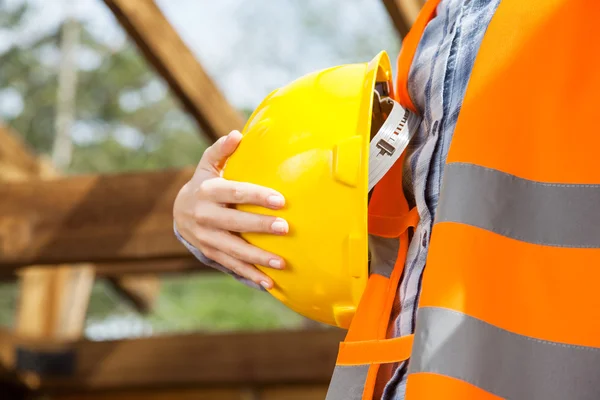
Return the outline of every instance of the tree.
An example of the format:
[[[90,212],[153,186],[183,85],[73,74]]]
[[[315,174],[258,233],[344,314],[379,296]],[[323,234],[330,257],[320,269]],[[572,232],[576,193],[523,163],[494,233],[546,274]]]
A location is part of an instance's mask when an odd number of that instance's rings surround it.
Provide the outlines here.
[[[74,120],[72,125],[73,153],[67,173],[113,172],[195,165],[208,143],[200,139],[196,126],[172,97],[163,81],[159,79],[130,41],[106,44],[80,20],[79,46],[75,52],[78,70]],[[382,6],[370,0],[344,1],[291,0],[275,2],[260,0],[249,6],[243,1],[234,12],[235,26],[242,36],[234,46],[221,49],[223,56],[214,72],[218,81],[244,69],[244,82],[259,75],[266,82],[252,82],[252,98],[264,95],[276,87],[308,71],[341,63],[366,61],[384,48],[395,52],[400,44]],[[299,326],[303,320],[264,293],[247,288],[223,274],[213,276],[165,280],[156,313],[144,321],[159,330],[186,329],[255,329]],[[51,154],[56,133],[57,95],[62,24],[24,43],[13,43],[0,53],[0,106],[8,99],[13,103],[8,112],[0,107],[0,117],[10,124],[40,156]],[[108,288],[99,283],[93,292],[89,315],[91,325],[110,317],[131,317],[132,310],[117,301]],[[23,32],[27,28],[28,16],[40,11],[25,0],[11,8],[0,0],[0,25],[8,32]],[[12,285],[0,286],[0,322],[8,323],[12,313],[2,314],[3,309],[13,306],[16,293]],[[242,103],[244,115],[249,116],[253,104]],[[198,2],[189,1],[188,6],[198,7]],[[182,4],[161,0],[165,4]]]
[[[118,48],[113,48],[98,40],[85,26],[81,26],[80,46],[74,53],[79,68],[74,120],[72,124],[73,154],[67,173],[113,172],[140,169],[162,168],[195,164],[208,144],[198,135],[196,126],[180,108],[163,83],[149,67],[132,43],[128,41]],[[71,21],[35,39],[27,46],[13,45],[0,55],[0,93],[10,93],[22,103],[22,110],[14,115],[0,115],[10,125],[41,155],[50,155],[56,135],[57,95],[59,66],[56,55],[60,54],[60,31],[79,22]],[[0,7],[0,20],[13,30],[21,29],[30,13],[37,12],[27,2],[14,9]]]
[[[78,68],[75,58],[79,42],[80,29],[80,24],[71,14],[66,20],[62,28],[61,46],[60,50],[61,54],[61,60],[59,66],[57,97],[57,114],[55,118],[55,130],[54,141],[52,151],[52,158],[54,166],[59,170],[65,170],[71,163],[73,147],[72,142],[72,128],[75,111],[75,105],[77,82]],[[64,5],[72,11],[75,4],[70,0],[64,0],[68,2]]]

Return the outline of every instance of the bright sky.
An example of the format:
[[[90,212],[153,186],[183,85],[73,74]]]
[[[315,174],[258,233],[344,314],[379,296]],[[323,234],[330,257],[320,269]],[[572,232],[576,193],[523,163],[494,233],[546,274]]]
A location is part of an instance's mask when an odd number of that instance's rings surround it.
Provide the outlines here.
[[[367,61],[381,50],[387,50],[394,59],[399,46],[396,34],[380,0],[155,0],[176,29],[232,104],[241,108],[253,108],[272,90],[308,72],[344,63]],[[0,54],[15,43],[24,45],[56,27],[69,12],[75,13],[98,38],[116,49],[123,46],[126,36],[102,0],[4,0],[5,7],[14,7],[27,1],[36,7],[36,11],[21,31],[0,29]],[[90,337],[98,339],[143,334],[149,327],[128,319],[116,319],[89,325],[87,332]],[[3,82],[0,65],[0,115],[18,114],[23,106],[19,93],[10,89],[10,82]],[[76,125],[72,134],[76,140],[86,140],[94,137],[90,127]],[[90,68],[98,61],[93,54],[79,52],[79,68]],[[59,52],[42,54],[44,62],[58,66]],[[124,131],[118,137],[133,147],[138,135]],[[124,95],[124,105],[136,106],[137,97]]]
[[[253,108],[270,91],[308,72],[342,63],[366,61],[381,50],[387,50],[393,58],[399,46],[392,25],[380,0],[254,0],[250,2],[241,0],[156,0],[166,16],[232,103],[239,107]],[[26,1],[36,6],[37,11],[22,32],[0,30],[0,53],[14,41],[24,43],[54,27],[70,12],[74,13],[102,40],[118,48],[125,39],[125,35],[102,0],[5,0],[6,6],[12,7]],[[316,24],[320,29],[311,28],[311,23]]]

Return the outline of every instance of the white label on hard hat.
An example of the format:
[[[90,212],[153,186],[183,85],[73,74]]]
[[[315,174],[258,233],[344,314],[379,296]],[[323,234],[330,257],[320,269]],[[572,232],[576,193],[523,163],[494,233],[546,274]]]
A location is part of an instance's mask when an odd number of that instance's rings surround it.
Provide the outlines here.
[[[369,162],[369,192],[390,169],[399,158],[406,148],[409,142],[418,129],[420,122],[420,118],[409,110],[404,108],[394,100],[392,110],[378,132],[373,138],[370,143]]]

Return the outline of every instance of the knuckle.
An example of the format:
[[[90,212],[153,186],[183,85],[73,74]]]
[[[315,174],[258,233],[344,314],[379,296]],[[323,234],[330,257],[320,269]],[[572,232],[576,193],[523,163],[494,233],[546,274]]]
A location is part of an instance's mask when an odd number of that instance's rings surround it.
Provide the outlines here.
[[[240,259],[243,257],[243,253],[238,249],[240,248],[234,248],[230,250],[230,256],[234,257],[232,258]]]
[[[223,145],[227,139],[227,136],[223,136],[218,139],[211,145],[213,152],[217,152],[220,151]]]
[[[213,147],[214,145],[216,149],[220,149],[227,139],[227,136],[222,136],[214,143]]]
[[[217,256],[217,251],[211,248],[203,248],[205,249],[200,249],[204,255],[206,257],[212,260],[215,260]]]
[[[239,265],[236,264],[238,263],[231,262],[227,267],[234,273],[238,275],[243,276],[242,270]]]
[[[252,201],[256,204],[266,204],[267,202],[267,195],[259,190],[253,190],[251,196]]]
[[[244,230],[244,225],[242,221],[238,218],[233,217],[229,217],[227,221],[227,225],[230,231],[239,232],[245,231]]]
[[[200,228],[196,228],[193,232],[194,237],[201,247],[202,246],[208,246],[209,244],[207,237],[204,230]]]
[[[231,249],[231,255],[235,258],[243,262],[249,261],[252,262],[251,251],[250,252],[247,246],[249,246],[244,242],[240,243],[235,243],[235,244]]]
[[[215,153],[217,150],[218,145],[218,141],[214,143],[207,147],[203,154],[202,158],[203,160],[211,157],[211,155]]]
[[[261,265],[265,266],[269,266],[269,262],[274,258],[278,258],[276,257],[263,251],[256,257],[260,259],[261,260],[257,260]]]
[[[274,220],[273,218],[267,217],[261,217],[259,220],[259,226],[262,232],[267,232],[271,231],[271,226]]]
[[[244,189],[238,185],[234,185],[230,190],[231,190],[231,195],[232,199],[236,202],[243,202],[246,196],[246,193]]]
[[[214,184],[214,180],[212,179],[208,179],[203,181],[198,185],[197,191],[197,195],[201,198],[210,198],[214,190],[215,185]]]
[[[210,245],[209,241],[206,236],[201,232],[200,232],[196,234],[196,239],[201,247],[200,246],[200,250],[202,250],[202,247],[208,248],[209,244]]]
[[[197,248],[202,254],[206,256],[208,254],[206,253],[210,251],[210,248],[204,245],[206,244],[199,242],[197,246]]]
[[[199,207],[196,207],[193,214],[195,219],[199,225],[209,225],[211,221],[209,213],[205,212],[205,208],[201,206],[197,206]]]

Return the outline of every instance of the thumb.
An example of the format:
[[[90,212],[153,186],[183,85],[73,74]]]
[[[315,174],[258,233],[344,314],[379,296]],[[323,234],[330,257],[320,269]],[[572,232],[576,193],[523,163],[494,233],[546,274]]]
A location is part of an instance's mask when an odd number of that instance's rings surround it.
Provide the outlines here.
[[[220,171],[228,157],[236,150],[242,138],[242,134],[238,131],[234,130],[227,135],[222,137],[209,147],[205,151],[200,162],[200,164],[203,168],[212,170],[216,172]]]

